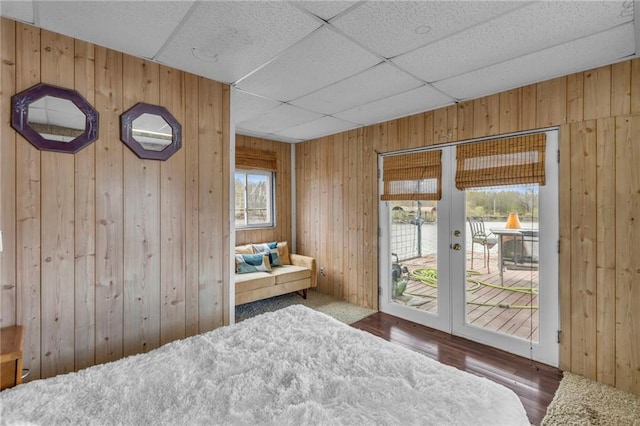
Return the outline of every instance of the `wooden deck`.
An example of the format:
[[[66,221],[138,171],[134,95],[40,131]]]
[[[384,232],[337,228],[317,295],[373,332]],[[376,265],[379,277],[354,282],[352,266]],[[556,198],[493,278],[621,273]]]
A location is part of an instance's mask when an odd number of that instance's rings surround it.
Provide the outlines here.
[[[492,258],[489,271],[483,265],[482,252],[475,254],[474,267],[472,271],[469,252],[467,258],[467,291],[466,316],[468,324],[537,342],[539,318],[538,303],[538,270],[534,268],[508,269],[503,270],[503,282],[501,282],[497,259]],[[429,312],[437,314],[437,284],[432,284],[421,281],[410,274],[406,290],[394,301]],[[435,256],[429,256],[399,262],[411,272],[419,272],[425,268],[436,270]]]

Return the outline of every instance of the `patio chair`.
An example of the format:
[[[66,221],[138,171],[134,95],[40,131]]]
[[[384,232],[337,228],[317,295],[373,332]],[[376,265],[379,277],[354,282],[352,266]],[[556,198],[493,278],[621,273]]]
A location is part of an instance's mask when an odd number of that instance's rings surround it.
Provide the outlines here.
[[[496,237],[490,237],[490,235],[494,235],[491,232],[487,233],[485,229],[484,221],[482,217],[467,217],[471,232],[472,240],[471,269],[473,269],[474,255],[474,246],[476,243],[483,246],[483,255],[484,265],[487,269],[487,272],[490,273],[490,249],[496,245],[498,241]]]

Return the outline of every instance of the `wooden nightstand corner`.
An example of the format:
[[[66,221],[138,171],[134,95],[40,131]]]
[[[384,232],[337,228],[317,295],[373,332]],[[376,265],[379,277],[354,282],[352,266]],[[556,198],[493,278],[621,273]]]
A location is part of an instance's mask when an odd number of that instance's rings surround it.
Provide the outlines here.
[[[23,326],[11,326],[9,327],[0,328],[0,391],[12,387],[18,384],[22,383],[23,351]]]

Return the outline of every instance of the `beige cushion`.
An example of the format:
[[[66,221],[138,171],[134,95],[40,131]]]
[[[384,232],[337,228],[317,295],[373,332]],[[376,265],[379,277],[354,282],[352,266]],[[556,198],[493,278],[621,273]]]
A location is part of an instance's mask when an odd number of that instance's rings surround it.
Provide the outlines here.
[[[311,271],[307,268],[291,265],[285,265],[281,267],[276,267],[272,269],[271,275],[275,278],[276,285],[307,278],[311,277]]]
[[[235,250],[235,254],[252,254],[254,253],[253,249],[252,244],[245,244],[247,245],[236,246],[234,252]]]
[[[261,288],[272,286],[276,284],[276,277],[272,273],[262,272],[251,272],[253,273],[241,274],[235,274],[236,293],[239,293],[256,289]]]
[[[285,240],[284,242],[278,242],[277,245],[278,254],[280,258],[283,265],[290,265],[291,263],[289,255],[288,244]]]

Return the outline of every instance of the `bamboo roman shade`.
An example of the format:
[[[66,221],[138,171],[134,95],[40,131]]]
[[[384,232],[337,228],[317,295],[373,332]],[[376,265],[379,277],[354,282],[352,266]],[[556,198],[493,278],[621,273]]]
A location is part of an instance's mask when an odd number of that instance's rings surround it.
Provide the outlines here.
[[[441,150],[432,150],[384,157],[383,170],[384,193],[380,196],[382,201],[399,200],[439,200],[441,196]]]
[[[277,158],[275,152],[258,150],[242,147],[236,147],[235,163],[237,169],[261,170],[277,172]]]
[[[545,185],[545,157],[546,135],[541,133],[502,139],[478,142],[457,146],[457,155],[456,188],[461,189],[474,188],[491,186],[529,184],[536,183],[540,185]]]

